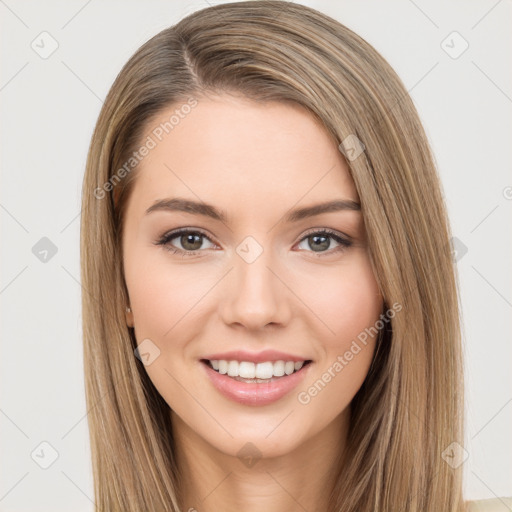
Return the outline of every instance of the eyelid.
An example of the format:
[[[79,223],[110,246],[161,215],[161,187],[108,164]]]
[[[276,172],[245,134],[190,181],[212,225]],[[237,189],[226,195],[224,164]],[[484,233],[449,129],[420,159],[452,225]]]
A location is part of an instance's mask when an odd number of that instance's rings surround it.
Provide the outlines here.
[[[301,235],[300,241],[301,241],[308,236],[312,234],[319,233],[326,233],[330,235],[333,235],[342,239],[346,242],[349,243],[352,241],[350,236],[336,230],[330,228],[322,227],[309,228],[305,233]]]

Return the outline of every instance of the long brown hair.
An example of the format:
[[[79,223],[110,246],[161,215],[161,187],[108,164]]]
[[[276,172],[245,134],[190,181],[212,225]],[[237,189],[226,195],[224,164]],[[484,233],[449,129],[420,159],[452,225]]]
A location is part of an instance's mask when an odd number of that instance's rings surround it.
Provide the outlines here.
[[[210,92],[230,92],[257,101],[293,102],[307,108],[326,128],[336,145],[353,136],[365,146],[359,158],[346,158],[361,202],[372,266],[386,304],[402,305],[379,343],[369,375],[353,400],[350,430],[343,465],[331,497],[332,511],[457,512],[463,510],[461,468],[453,468],[442,458],[443,451],[453,442],[463,443],[463,389],[457,280],[450,247],[450,229],[437,170],[418,114],[400,79],[375,49],[342,24],[309,7],[277,0],[260,0],[219,5],[195,12],[147,41],[123,67],[107,96],[92,137],[83,185],[81,232],[84,360],[96,506],[103,511],[180,511],[180,473],[175,460],[169,408],[150,381],[141,362],[133,355],[137,344],[124,319],[128,297],[123,275],[121,246],[123,211],[137,177],[138,167],[131,159],[153,117],[169,106],[196,102]]]

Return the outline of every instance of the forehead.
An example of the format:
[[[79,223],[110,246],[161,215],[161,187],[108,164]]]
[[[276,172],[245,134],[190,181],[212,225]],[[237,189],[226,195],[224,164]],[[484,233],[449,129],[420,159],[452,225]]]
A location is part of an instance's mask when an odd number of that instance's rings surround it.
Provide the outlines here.
[[[193,108],[182,108],[185,103],[176,103],[154,117],[147,125],[143,139],[151,149],[141,161],[134,191],[134,200],[147,208],[154,201],[174,194],[224,205],[252,207],[261,212],[269,208],[291,206],[304,199],[305,203],[326,199],[341,198],[358,201],[358,196],[346,163],[337,146],[320,123],[308,112],[298,105],[278,102],[258,103],[247,99],[225,95],[212,98],[199,98]]]

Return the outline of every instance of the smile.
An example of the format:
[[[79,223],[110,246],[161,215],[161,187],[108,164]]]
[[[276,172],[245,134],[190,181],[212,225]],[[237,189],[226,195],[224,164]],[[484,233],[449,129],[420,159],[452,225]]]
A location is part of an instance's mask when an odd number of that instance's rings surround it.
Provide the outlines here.
[[[221,359],[201,359],[201,365],[214,388],[225,397],[231,400],[245,405],[260,406],[276,402],[291,392],[305,377],[311,366],[312,360],[294,361],[266,361],[258,362]]]

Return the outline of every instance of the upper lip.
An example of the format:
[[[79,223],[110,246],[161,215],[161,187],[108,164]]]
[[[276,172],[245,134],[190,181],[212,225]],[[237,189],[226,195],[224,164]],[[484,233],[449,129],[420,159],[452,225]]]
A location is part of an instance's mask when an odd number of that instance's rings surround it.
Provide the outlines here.
[[[274,350],[264,350],[256,353],[242,350],[238,350],[236,351],[232,351],[212,354],[204,357],[203,359],[212,360],[242,361],[258,363],[263,362],[275,362],[281,360],[286,362],[289,361],[297,362],[310,360],[310,359],[303,357]]]

